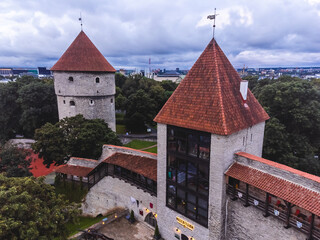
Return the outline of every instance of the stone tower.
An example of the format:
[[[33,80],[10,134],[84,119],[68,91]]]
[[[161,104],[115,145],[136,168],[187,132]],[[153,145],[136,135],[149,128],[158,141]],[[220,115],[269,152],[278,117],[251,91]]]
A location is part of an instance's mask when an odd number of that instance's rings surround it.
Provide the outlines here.
[[[261,157],[265,122],[269,117],[250,91],[246,86],[247,98],[243,98],[240,92],[241,79],[227,58],[213,38],[204,51],[193,66],[187,75],[155,118],[158,126],[157,206],[158,210],[158,224],[160,232],[165,239],[198,239],[205,240],[224,239],[226,207],[226,181],[224,173],[233,162],[235,153],[241,150]]]
[[[114,132],[115,130],[115,70],[90,40],[82,30],[73,42],[62,56],[52,68],[54,78],[55,92],[57,96],[59,116],[59,119],[70,117],[81,114],[88,119],[103,119]]]

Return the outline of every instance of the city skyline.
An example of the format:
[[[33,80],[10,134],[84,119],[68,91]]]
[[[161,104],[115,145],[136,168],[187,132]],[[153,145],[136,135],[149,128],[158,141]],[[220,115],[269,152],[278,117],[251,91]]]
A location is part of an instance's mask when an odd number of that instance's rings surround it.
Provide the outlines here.
[[[201,4],[190,1],[137,1],[133,3],[127,0],[106,2],[102,1],[97,1],[93,4],[83,1],[28,1],[22,2],[5,0],[2,4],[0,19],[2,26],[0,30],[0,41],[2,48],[0,52],[0,67],[24,67],[45,66],[50,68],[58,60],[80,31],[80,23],[78,19],[81,11],[83,23],[83,29],[100,51],[115,68],[146,68],[151,57],[151,68],[184,69],[189,69],[207,45],[212,37],[212,21],[207,20],[207,16],[214,13],[214,8],[217,7],[217,17],[215,38],[235,68],[240,68],[245,65],[249,67],[309,67],[320,66],[320,42],[317,35],[320,29],[320,0],[273,1],[252,3],[246,0],[238,1],[232,0],[225,2],[202,1]]]

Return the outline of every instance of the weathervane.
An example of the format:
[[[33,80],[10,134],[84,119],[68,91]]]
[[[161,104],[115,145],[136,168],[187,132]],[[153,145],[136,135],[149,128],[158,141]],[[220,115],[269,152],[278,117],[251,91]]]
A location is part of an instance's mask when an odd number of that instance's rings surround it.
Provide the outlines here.
[[[83,30],[82,25],[83,27],[82,20],[81,12],[80,11],[80,16],[79,20],[81,25],[81,32]]]
[[[216,25],[215,24],[216,16],[220,15],[218,14],[216,14],[216,9],[215,7],[214,15],[211,15],[207,16],[207,19],[214,20],[213,29],[213,39],[214,37],[215,29]]]

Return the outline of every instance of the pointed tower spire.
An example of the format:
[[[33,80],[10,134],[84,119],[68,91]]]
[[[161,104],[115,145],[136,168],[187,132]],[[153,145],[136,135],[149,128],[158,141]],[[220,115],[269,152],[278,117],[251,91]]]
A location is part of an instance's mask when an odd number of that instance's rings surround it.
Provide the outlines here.
[[[241,78],[229,61],[214,39],[213,38],[196,62],[158,114],[154,121],[160,123],[222,135],[228,135],[267,120],[269,116],[258,102],[249,89],[248,89],[246,103],[248,107],[244,106],[240,90],[240,86]]]

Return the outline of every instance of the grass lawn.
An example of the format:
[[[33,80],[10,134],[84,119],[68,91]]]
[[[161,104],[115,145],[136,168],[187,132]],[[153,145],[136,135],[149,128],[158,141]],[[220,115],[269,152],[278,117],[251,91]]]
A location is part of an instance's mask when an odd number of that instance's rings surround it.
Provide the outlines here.
[[[116,125],[116,133],[119,134],[125,134],[126,132],[126,130],[125,125],[117,124]]]
[[[86,217],[80,216],[79,218],[79,222],[78,224],[68,223],[66,225],[68,232],[69,236],[71,236],[77,233],[79,229],[80,230],[83,230],[100,221],[104,218],[105,218],[105,216],[101,216],[93,218],[91,217]]]
[[[150,148],[143,151],[154,153],[157,153],[157,146]]]
[[[62,179],[60,183],[55,183],[55,190],[56,194],[62,194],[66,197],[64,198],[68,200],[71,202],[73,202],[80,203],[82,200],[86,195],[88,191],[86,186],[84,182],[83,189],[81,189],[80,185],[75,183],[73,187],[71,182],[66,182],[65,185],[65,187],[62,181]]]
[[[132,141],[124,145],[124,146],[129,147],[135,149],[141,149],[152,146],[158,143],[154,142],[147,141],[137,140],[132,140]]]

